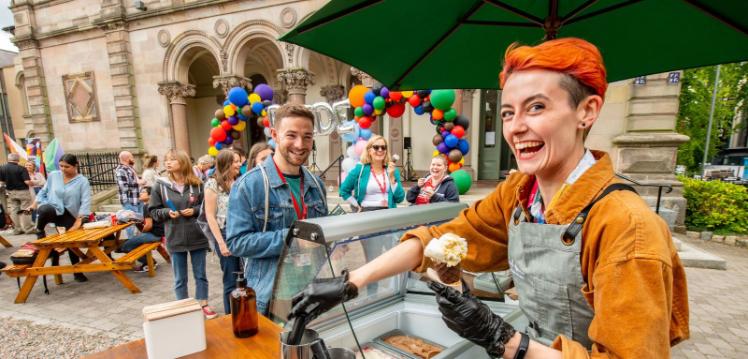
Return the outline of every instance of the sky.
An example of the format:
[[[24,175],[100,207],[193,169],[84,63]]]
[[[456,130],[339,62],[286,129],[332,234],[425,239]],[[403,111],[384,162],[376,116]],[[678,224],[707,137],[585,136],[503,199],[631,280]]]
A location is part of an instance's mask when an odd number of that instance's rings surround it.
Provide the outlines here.
[[[0,0],[0,28],[8,26],[13,25],[13,18],[12,13],[8,7],[10,4],[10,0]],[[18,50],[10,41],[10,34],[4,31],[0,31],[0,49],[8,50],[17,52]]]

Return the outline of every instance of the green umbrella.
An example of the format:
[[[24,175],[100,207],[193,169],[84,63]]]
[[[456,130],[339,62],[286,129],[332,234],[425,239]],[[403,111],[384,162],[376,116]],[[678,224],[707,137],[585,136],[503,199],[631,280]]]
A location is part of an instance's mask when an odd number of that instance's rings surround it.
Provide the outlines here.
[[[598,46],[605,59],[609,82],[671,70],[748,60],[748,0],[406,0],[332,0],[279,40],[297,44],[354,66],[366,72],[389,87],[405,89],[430,88],[497,88],[503,53],[510,43],[536,44],[546,39],[558,37],[580,37]]]

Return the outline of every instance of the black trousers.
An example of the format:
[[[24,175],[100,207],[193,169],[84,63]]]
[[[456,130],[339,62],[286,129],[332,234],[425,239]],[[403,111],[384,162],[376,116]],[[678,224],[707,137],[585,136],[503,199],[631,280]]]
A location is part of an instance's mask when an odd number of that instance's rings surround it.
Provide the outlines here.
[[[51,205],[45,204],[38,207],[36,211],[37,213],[37,238],[40,239],[46,236],[44,229],[49,223],[53,223],[57,226],[69,229],[75,224],[76,218],[67,210],[61,215],[57,215],[55,209]],[[75,264],[79,262],[79,257],[71,251],[68,251],[71,264]],[[54,266],[55,264],[56,266],[59,259],[55,251],[53,251],[52,258]]]

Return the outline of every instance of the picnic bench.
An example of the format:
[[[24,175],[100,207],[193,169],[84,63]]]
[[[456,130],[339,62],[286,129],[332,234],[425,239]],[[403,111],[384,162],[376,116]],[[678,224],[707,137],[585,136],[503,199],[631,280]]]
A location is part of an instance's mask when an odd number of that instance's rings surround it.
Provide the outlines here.
[[[54,275],[56,284],[62,284],[62,274],[97,272],[110,272],[126,288],[132,293],[140,293],[139,289],[127,276],[124,271],[132,270],[137,259],[146,256],[149,267],[149,276],[154,276],[152,251],[157,250],[166,261],[170,263],[170,258],[167,252],[162,248],[160,243],[145,243],[120,258],[112,259],[111,253],[119,247],[120,242],[119,237],[122,230],[128,228],[132,223],[126,223],[104,228],[88,229],[80,229],[62,234],[54,234],[31,243],[40,249],[32,265],[10,265],[1,270],[9,276],[18,278],[25,277],[14,303],[25,303],[35,283],[39,276]],[[56,250],[58,256],[66,250],[71,251],[80,257],[80,262],[74,265],[58,266],[60,265],[45,266],[48,260]]]
[[[12,246],[4,237],[0,235],[0,244],[8,248],[12,247]]]

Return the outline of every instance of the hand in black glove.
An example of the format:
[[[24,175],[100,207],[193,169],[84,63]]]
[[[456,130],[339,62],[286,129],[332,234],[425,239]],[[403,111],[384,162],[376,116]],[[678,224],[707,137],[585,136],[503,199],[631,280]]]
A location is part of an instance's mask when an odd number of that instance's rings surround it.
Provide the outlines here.
[[[461,293],[454,289],[437,282],[432,282],[428,285],[436,294],[437,302],[444,321],[448,327],[462,337],[486,349],[489,355],[493,357],[501,357],[504,352],[504,346],[515,333],[514,328],[497,315],[492,312],[489,307],[468,292]]]
[[[316,279],[311,283],[301,292],[295,295],[292,299],[293,306],[289,315],[289,320],[296,317],[305,317],[309,321],[313,320],[321,314],[331,309],[335,306],[343,302],[357,297],[358,293],[358,289],[355,285],[348,281],[348,271],[343,271],[342,275],[335,278]]]

